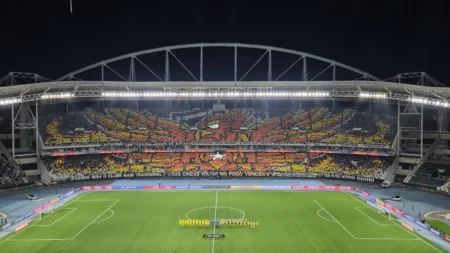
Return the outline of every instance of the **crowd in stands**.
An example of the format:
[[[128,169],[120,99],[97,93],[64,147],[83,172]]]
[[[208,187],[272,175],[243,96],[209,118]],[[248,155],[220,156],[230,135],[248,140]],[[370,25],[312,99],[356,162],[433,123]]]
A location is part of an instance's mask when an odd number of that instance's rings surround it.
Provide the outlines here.
[[[354,155],[321,154],[307,153],[223,153],[223,159],[213,160],[213,153],[167,153],[136,153],[105,155],[84,155],[60,157],[45,157],[44,161],[54,181],[64,181],[81,176],[90,176],[113,175],[122,173],[177,172],[220,171],[263,172],[306,173],[355,175],[380,178],[392,162],[390,157],[377,157]]]
[[[395,125],[384,115],[371,114],[350,109],[338,110],[322,107],[318,107],[294,112],[288,112],[276,117],[270,117],[269,113],[264,114],[251,109],[237,109],[223,112],[201,111],[196,111],[191,115],[185,114],[174,119],[170,117],[164,118],[155,116],[148,110],[136,110],[121,108],[110,108],[99,111],[88,109],[84,111],[71,113],[63,115],[47,115],[42,117],[40,129],[45,145],[58,145],[125,142],[162,143],[203,143],[248,142],[271,143],[316,143],[390,145],[395,135]]]
[[[29,183],[29,179],[25,176],[24,172],[17,166],[13,166],[15,165],[5,157],[1,156],[0,159],[0,186],[13,185],[17,185]]]

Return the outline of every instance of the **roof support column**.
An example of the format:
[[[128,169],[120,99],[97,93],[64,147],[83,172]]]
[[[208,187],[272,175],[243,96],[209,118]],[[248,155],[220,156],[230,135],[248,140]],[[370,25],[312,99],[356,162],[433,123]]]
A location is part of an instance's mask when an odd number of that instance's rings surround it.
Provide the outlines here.
[[[236,91],[237,81],[237,47],[234,47],[234,77],[235,87],[234,87]]]
[[[271,82],[272,80],[272,51],[270,50],[268,50],[268,81]]]
[[[302,77],[302,81],[308,81],[307,68],[307,60],[306,56],[304,57],[303,58],[303,66]]]
[[[170,65],[169,58],[169,50],[166,50],[165,55],[165,82],[169,82],[170,80],[170,67],[169,63]]]

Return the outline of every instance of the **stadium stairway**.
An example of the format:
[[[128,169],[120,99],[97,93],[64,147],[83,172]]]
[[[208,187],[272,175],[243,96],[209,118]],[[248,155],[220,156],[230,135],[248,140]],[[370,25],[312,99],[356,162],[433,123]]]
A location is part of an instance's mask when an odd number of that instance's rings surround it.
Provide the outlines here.
[[[441,135],[437,135],[437,137],[434,141],[433,143],[426,153],[422,158],[420,161],[414,168],[405,178],[403,182],[406,183],[408,183],[416,172],[417,172],[422,165],[431,155],[433,153],[440,142],[441,140]]]
[[[382,178],[385,182],[386,181],[394,182],[394,180],[398,166],[399,156],[397,155],[393,163],[389,167],[383,175]]]
[[[47,169],[47,168],[40,157],[37,158],[38,166],[39,171],[40,169],[41,175],[42,183],[46,185],[51,184],[52,180],[50,175]]]

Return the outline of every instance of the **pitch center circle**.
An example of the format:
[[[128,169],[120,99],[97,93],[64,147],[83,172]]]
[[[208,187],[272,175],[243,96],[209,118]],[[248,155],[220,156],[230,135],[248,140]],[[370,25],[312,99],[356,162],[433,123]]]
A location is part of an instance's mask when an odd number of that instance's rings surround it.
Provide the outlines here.
[[[193,209],[187,212],[186,215],[186,219],[191,220],[191,218],[189,216],[190,213],[200,210],[207,209],[216,209],[214,208],[221,209],[228,209],[240,212],[242,215],[242,217],[237,219],[244,219],[245,217],[245,212],[240,209],[235,208],[231,207],[221,206],[205,206],[207,207],[202,207]]]

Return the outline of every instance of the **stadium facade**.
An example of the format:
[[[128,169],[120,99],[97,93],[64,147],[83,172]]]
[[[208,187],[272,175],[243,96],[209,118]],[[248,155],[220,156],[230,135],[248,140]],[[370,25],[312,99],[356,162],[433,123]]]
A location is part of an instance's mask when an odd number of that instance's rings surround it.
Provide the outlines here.
[[[448,114],[450,89],[423,73],[407,73],[383,80],[373,75],[333,60],[302,52],[274,47],[231,43],[204,43],[160,48],[132,53],[99,62],[52,80],[30,73],[11,73],[0,80],[0,103],[4,123],[11,126],[10,132],[1,134],[0,149],[12,166],[24,169],[26,177],[45,184],[57,181],[132,176],[289,176],[302,177],[317,176],[349,178],[367,181],[400,180],[448,191],[449,158],[448,142],[450,138]],[[216,162],[209,157],[217,151],[227,157]],[[417,84],[408,84],[410,78],[419,79]],[[105,173],[109,168],[114,168],[114,173]],[[72,171],[70,175],[63,175],[67,169]]]

